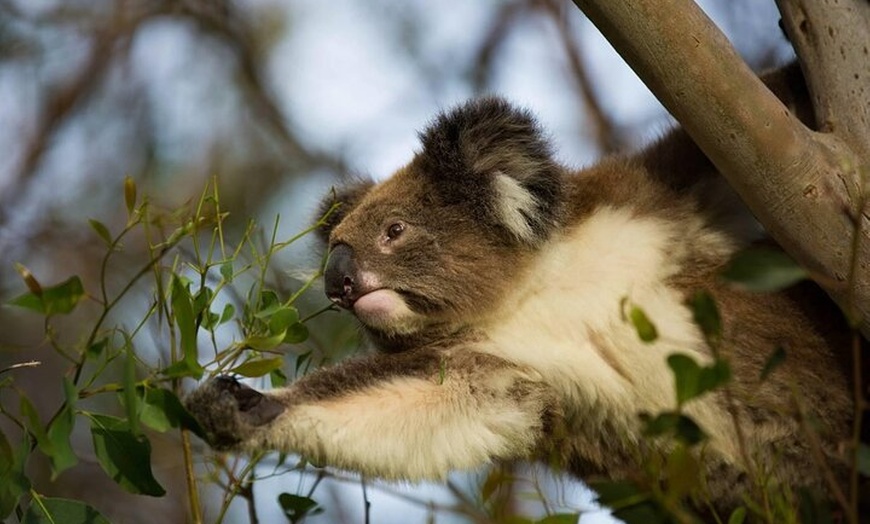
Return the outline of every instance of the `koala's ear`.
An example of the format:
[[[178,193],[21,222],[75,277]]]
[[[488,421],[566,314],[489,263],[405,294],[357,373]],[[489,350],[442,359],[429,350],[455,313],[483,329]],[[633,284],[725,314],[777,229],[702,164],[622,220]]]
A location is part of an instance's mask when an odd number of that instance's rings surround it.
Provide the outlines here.
[[[424,175],[433,178],[434,185],[448,203],[467,204],[470,210],[487,223],[499,226],[517,241],[533,245],[544,242],[559,220],[562,197],[562,170],[553,160],[550,146],[537,123],[528,111],[517,109],[501,98],[488,97],[473,101],[441,115],[420,135],[423,148],[417,159]]]
[[[355,208],[362,199],[375,184],[370,180],[357,180],[347,185],[339,187],[333,187],[322,199],[317,212],[316,220],[322,221],[322,226],[316,229],[317,236],[323,244],[327,244],[330,235],[334,227],[341,222],[346,215]]]

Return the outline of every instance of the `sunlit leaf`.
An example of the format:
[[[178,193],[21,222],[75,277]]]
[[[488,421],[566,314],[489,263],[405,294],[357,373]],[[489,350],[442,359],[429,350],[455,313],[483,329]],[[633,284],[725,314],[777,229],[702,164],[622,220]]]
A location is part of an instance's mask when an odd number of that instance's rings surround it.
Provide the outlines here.
[[[243,343],[248,347],[261,351],[266,351],[274,349],[282,343],[285,336],[284,331],[277,334],[269,336],[251,336],[246,338]]]
[[[279,357],[274,358],[250,360],[230,370],[230,373],[238,374],[247,377],[259,377],[267,374],[276,369],[280,369],[283,364],[283,359]]]
[[[90,413],[92,435],[95,454],[101,466],[108,476],[130,493],[157,496],[163,496],[166,492],[154,477],[151,468],[151,444],[145,436],[132,433],[126,421],[120,418]]]
[[[281,368],[272,370],[269,374],[271,385],[274,388],[282,387],[286,385],[287,381],[286,375]]]
[[[23,519],[22,524],[110,524],[108,520],[92,507],[84,503],[75,500],[56,498],[40,497],[31,503]]]
[[[95,219],[88,219],[89,223],[91,227],[100,237],[107,245],[112,245],[112,238],[110,233],[108,229],[104,224],[99,221]]]
[[[639,307],[635,305],[632,305],[629,312],[629,319],[641,340],[648,343],[655,341],[658,337],[657,329],[643,310]]]
[[[757,292],[770,292],[782,290],[808,277],[807,271],[798,265],[787,255],[781,251],[770,249],[756,248],[741,252],[731,260],[721,275],[731,282],[747,290]]]

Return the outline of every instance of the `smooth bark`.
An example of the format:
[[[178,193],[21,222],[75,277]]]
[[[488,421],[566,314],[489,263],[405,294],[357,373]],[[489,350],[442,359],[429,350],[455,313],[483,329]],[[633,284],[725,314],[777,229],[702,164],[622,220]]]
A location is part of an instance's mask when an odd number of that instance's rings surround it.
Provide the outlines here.
[[[781,0],[780,5],[790,32],[801,31],[794,39],[822,127],[820,133],[807,128],[772,95],[739,56],[724,35],[692,0],[574,0],[726,177],[773,237],[794,257],[817,276],[817,280],[839,304],[859,321],[865,336],[870,332],[870,277],[867,234],[862,177],[868,171],[870,140],[867,114],[870,109],[870,55],[870,4],[864,0]],[[842,53],[841,59],[832,62],[831,55]],[[860,230],[859,242],[853,242],[856,230]],[[850,99],[852,108],[842,107]]]

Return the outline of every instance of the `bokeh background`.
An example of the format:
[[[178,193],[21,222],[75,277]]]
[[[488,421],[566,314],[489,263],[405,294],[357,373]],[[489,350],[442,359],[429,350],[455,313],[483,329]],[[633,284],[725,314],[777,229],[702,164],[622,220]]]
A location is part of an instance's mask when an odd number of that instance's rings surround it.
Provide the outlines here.
[[[124,177],[130,175],[156,205],[171,209],[197,199],[208,182],[217,182],[230,236],[241,234],[250,218],[270,226],[280,215],[279,238],[286,238],[310,224],[321,195],[350,175],[385,177],[410,159],[418,145],[416,134],[437,112],[483,93],[497,93],[533,111],[550,133],[560,162],[581,168],[607,153],[637,147],[673,126],[667,114],[570,1],[540,0],[0,0],[0,299],[4,302],[26,290],[13,265],[22,262],[45,284],[79,274],[87,287],[98,279],[104,244],[86,224],[91,217],[116,230],[127,220],[122,198]],[[82,462],[51,483],[40,461],[32,463],[40,492],[87,500],[115,522],[184,522],[186,515],[179,444],[172,435],[155,436],[154,470],[170,494],[160,499],[125,495],[94,463],[87,434],[73,435]],[[16,383],[48,414],[58,404],[65,365],[45,344],[41,317],[0,305],[0,366],[37,359],[42,365],[16,372]],[[791,55],[772,0],[706,0],[701,4],[755,69],[786,62]],[[371,522],[466,522],[466,518],[438,508],[457,503],[453,492],[440,486],[381,486],[368,484]],[[314,523],[363,521],[363,489],[351,479],[325,483],[317,498],[328,511],[309,520]],[[274,499],[279,491],[297,492],[312,480],[303,476],[264,479],[254,487],[262,522],[278,522],[284,519]],[[273,260],[274,278],[291,282],[313,272],[319,259],[305,239]],[[558,508],[593,509],[588,493],[577,482],[550,477],[533,469],[524,473],[541,477]],[[331,346],[356,347],[355,332],[346,319],[332,314],[307,343],[329,353]],[[132,244],[120,255],[112,277],[121,282],[147,255]],[[60,337],[80,338],[85,311],[56,325]],[[122,324],[142,309],[134,297],[112,320]],[[234,506],[229,521],[248,522],[247,508]],[[593,511],[580,522],[608,522],[607,512]],[[473,485],[476,476],[462,473],[455,482]],[[533,514],[543,507],[519,500]],[[324,304],[316,289],[309,300]]]

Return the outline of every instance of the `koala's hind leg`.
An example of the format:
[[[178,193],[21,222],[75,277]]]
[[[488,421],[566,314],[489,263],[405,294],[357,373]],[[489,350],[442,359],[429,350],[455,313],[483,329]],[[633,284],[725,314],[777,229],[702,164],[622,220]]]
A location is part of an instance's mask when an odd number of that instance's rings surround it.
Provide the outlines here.
[[[352,360],[314,372],[286,388],[260,394],[223,377],[207,383],[188,397],[186,404],[217,447],[251,450],[273,450],[306,455],[316,462],[387,479],[419,480],[444,478],[449,471],[474,468],[494,459],[528,458],[536,452],[542,437],[552,426],[558,413],[549,389],[521,369],[492,356],[476,353],[469,349],[448,352],[423,348],[393,355],[380,354]]]

